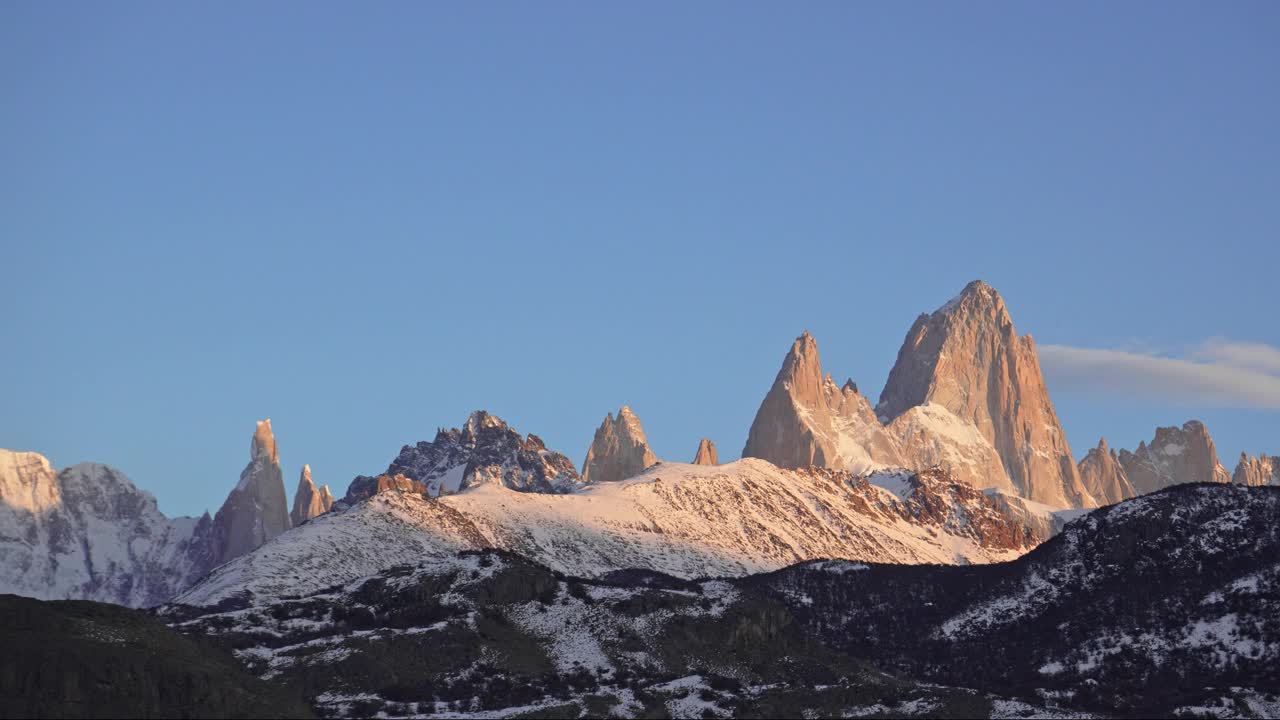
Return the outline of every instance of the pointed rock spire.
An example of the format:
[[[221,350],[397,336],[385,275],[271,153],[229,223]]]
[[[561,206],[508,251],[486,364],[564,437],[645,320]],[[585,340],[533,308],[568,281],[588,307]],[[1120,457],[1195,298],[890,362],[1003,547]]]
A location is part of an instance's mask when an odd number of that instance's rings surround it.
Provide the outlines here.
[[[807,329],[795,339],[757,413],[751,426],[742,456],[761,458],[783,468],[798,468],[812,465],[843,468],[846,460],[840,452],[840,445],[832,431],[837,417],[842,416],[842,409],[853,418],[862,414],[864,421],[878,426],[868,404],[863,414],[857,406],[842,407],[845,396],[827,391],[816,341]]]
[[[333,500],[326,485],[323,492],[316,489],[309,465],[303,465],[298,486],[294,499],[293,508],[290,514],[291,524],[295,527],[326,512],[331,508]]]
[[[1029,335],[1018,336],[1001,296],[990,286],[977,279],[966,286],[960,294],[933,313],[920,316],[907,334],[879,401],[876,412],[890,420],[927,403],[938,405],[970,423],[995,447],[1013,485],[1023,497],[1057,507],[1087,507],[1095,504],[1080,480],[1070,449],[1045,387],[1033,341]]]
[[[640,421],[628,405],[619,409],[616,420],[612,414],[608,414],[596,432],[583,465],[582,482],[610,482],[622,480],[639,474],[659,460],[649,447]]]
[[[221,564],[253,550],[288,529],[290,524],[282,472],[279,462],[277,448],[270,421],[266,419],[257,423],[251,443],[251,460],[242,472],[239,481],[215,516],[212,531],[214,564]]]
[[[1081,480],[1091,496],[1101,504],[1114,504],[1133,497],[1136,493],[1117,457],[1116,453],[1109,449],[1106,440],[1101,438],[1096,448],[1090,450],[1080,462],[1078,468]]]
[[[1238,463],[1233,474],[1232,483],[1249,486],[1263,486],[1267,485],[1280,486],[1280,457],[1270,456],[1263,454],[1255,458],[1242,452]]]
[[[706,438],[702,438],[692,462],[696,465],[718,465],[718,456],[715,444],[710,440]]]

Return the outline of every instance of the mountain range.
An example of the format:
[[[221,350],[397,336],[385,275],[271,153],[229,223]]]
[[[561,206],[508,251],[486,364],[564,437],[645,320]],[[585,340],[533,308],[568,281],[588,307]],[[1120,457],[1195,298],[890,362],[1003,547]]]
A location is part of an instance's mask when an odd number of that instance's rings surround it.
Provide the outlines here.
[[[748,430],[740,459],[721,464],[715,443],[701,437],[689,463],[660,460],[630,406],[606,414],[590,442],[580,471],[568,457],[483,409],[427,440],[402,445],[384,468],[354,478],[338,497],[303,464],[290,508],[271,420],[253,426],[248,463],[216,514],[166,518],[149,495],[112,467],[84,463],[58,471],[37,453],[0,450],[0,591],[42,600],[85,600],[156,609],[146,616],[5,599],[24,618],[48,617],[60,633],[54,647],[83,648],[104,637],[168,643],[198,668],[199,683],[217,683],[220,709],[306,707],[324,716],[532,713],[701,716],[978,714],[1218,713],[1221,703],[1264,715],[1280,706],[1277,540],[1280,460],[1244,455],[1229,474],[1202,422],[1160,428],[1132,452],[1100,442],[1076,462],[1049,396],[1031,336],[1018,334],[1000,294],[979,280],[911,326],[875,405],[851,379],[839,384],[823,369],[816,339],[806,331],[793,341]],[[38,685],[16,659],[0,677],[0,707],[27,708],[22,714],[73,714],[54,697],[21,706],[16,677]],[[133,678],[163,672],[138,665]],[[168,627],[137,623],[158,616]],[[87,665],[75,677],[97,677]]]
[[[404,446],[383,472],[355,478],[340,498],[316,486],[304,465],[290,511],[271,420],[255,425],[248,464],[219,511],[200,518],[165,518],[152,498],[111,467],[83,463],[56,473],[47,460],[33,453],[0,452],[0,589],[48,599],[79,598],[148,607],[171,599],[220,566],[219,576],[244,573],[245,566],[308,553],[307,543],[333,544],[317,528],[376,526],[373,515],[402,519],[425,548],[509,548],[565,572],[591,575],[631,565],[688,577],[709,572],[739,574],[775,569],[793,562],[825,556],[882,562],[986,562],[1005,559],[1046,539],[1076,511],[1191,482],[1280,483],[1280,464],[1267,455],[1241,457],[1233,476],[1220,463],[1207,429],[1197,421],[1159,429],[1134,451],[1111,449],[1104,439],[1076,464],[1050,401],[1030,336],[1017,334],[1003,300],[991,286],[976,280],[935,312],[920,315],[905,337],[885,387],[874,406],[851,379],[839,385],[823,370],[816,340],[806,331],[792,344],[748,431],[741,460],[720,466],[714,443],[703,437],[690,466],[661,462],[648,443],[640,418],[626,405],[601,421],[579,472],[566,455],[547,448],[537,435],[522,435],[493,414],[477,410],[459,428],[438,430],[434,439]],[[989,513],[1020,526],[1017,540],[978,540],[939,519],[948,513],[956,518]],[[902,521],[913,498],[884,488],[890,478],[916,478],[925,495],[950,498],[948,507]],[[703,523],[698,513],[722,514],[728,510],[741,518],[737,523]],[[426,519],[443,512],[456,520],[442,525]],[[322,555],[337,563],[349,546]],[[398,497],[361,504],[389,491]],[[300,532],[272,546],[292,526]],[[236,562],[265,545],[262,556]],[[302,530],[335,511],[331,521]],[[350,567],[377,570],[353,560]]]

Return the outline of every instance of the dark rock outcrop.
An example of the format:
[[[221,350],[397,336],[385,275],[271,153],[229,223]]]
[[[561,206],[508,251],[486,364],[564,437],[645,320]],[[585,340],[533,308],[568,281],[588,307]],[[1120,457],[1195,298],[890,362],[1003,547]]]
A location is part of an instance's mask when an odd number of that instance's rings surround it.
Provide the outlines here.
[[[354,480],[343,500],[349,504],[375,493],[383,476],[391,478],[381,484],[386,489],[408,489],[429,496],[455,492],[480,483],[497,482],[511,489],[524,492],[551,493],[571,492],[583,482],[572,462],[563,454],[548,449],[537,435],[522,436],[498,417],[483,411],[471,413],[462,428],[439,429],[433,441],[404,446],[385,472],[376,477],[360,476]],[[412,484],[407,486],[396,479],[400,475]]]

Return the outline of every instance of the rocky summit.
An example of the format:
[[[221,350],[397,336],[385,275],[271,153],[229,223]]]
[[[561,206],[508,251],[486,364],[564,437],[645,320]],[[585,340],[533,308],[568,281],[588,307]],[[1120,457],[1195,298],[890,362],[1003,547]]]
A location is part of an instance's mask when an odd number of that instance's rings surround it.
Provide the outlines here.
[[[718,456],[715,444],[710,440],[702,437],[692,462],[696,465],[719,465]]]
[[[1016,492],[993,445],[973,426],[939,405],[930,402],[913,408],[884,425],[851,379],[838,386],[828,373],[824,375],[816,341],[807,331],[794,341],[772,386],[756,414],[742,456],[762,458],[783,468],[798,468],[813,465],[864,473],[891,467],[927,468],[937,465],[944,466],[955,479],[981,489]]]
[[[1150,444],[1143,441],[1135,451],[1120,450],[1118,459],[1136,494],[1145,494],[1178,484],[1205,482],[1227,483],[1232,478],[1218,460],[1214,443],[1203,423],[1192,419],[1179,427],[1158,427]]]
[[[1263,454],[1257,457],[1252,457],[1243,452],[1232,477],[1232,483],[1249,486],[1263,486],[1267,485],[1280,486],[1280,458]]]
[[[620,407],[616,419],[609,413],[596,431],[583,466],[582,478],[584,482],[615,482],[637,475],[658,461],[657,457],[649,447],[640,421],[628,405]]]
[[[47,459],[37,453],[0,450],[0,593],[14,593],[44,599],[82,598],[133,606],[158,605],[189,586],[212,567],[208,542],[211,518],[169,518],[159,512],[154,496],[137,488],[122,472],[101,464],[83,463],[56,472]]]
[[[330,510],[333,504],[333,497],[327,485],[318,490],[312,479],[310,465],[303,465],[298,486],[294,498],[293,508],[290,514],[291,526],[297,526]]]
[[[343,500],[349,504],[371,496],[383,489],[409,489],[430,496],[452,493],[487,482],[495,482],[513,490],[538,493],[561,493],[571,491],[583,482],[573,464],[565,455],[547,449],[542,440],[535,435],[523,436],[496,416],[484,411],[475,411],[468,417],[462,428],[439,429],[433,441],[404,446],[385,472],[378,476],[361,476],[353,480]]]
[[[996,450],[1012,484],[1022,497],[1056,507],[1087,507],[1097,504],[1080,481],[1075,461],[1046,389],[1032,337],[1018,335],[1001,296],[985,282],[973,281],[959,295],[931,314],[921,314],[908,332],[875,410],[886,420],[897,418],[911,409],[932,402],[971,424]]]
[[[213,519],[213,545],[217,552],[215,565],[226,562],[249,552],[289,529],[290,521],[278,451],[270,420],[266,419],[257,423],[251,442],[250,461],[241,474],[239,481]]]
[[[1137,494],[1129,480],[1124,468],[1120,462],[1117,451],[1109,447],[1104,437],[1095,448],[1091,449],[1078,465],[1081,480],[1092,497],[1101,504],[1113,504],[1133,497]]]

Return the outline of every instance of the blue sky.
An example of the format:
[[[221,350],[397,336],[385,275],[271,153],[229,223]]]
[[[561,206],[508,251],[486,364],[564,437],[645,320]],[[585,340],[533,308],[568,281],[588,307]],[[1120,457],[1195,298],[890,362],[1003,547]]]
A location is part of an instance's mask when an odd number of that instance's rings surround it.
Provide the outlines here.
[[[599,420],[625,402],[636,409],[659,456],[687,461],[704,434],[733,458],[791,340],[806,327],[818,338],[826,368],[877,396],[910,323],[980,277],[1003,292],[1018,329],[1055,348],[1044,358],[1051,392],[1077,457],[1105,434],[1113,446],[1133,447],[1158,425],[1204,419],[1231,468],[1239,451],[1280,453],[1277,270],[1280,265],[1280,6],[1273,3],[481,3],[139,3],[63,4],[9,2],[0,6],[0,243],[3,251],[0,446],[44,452],[58,467],[89,459],[120,467],[173,514],[217,509],[246,461],[254,419],[272,417],[291,495],[302,462],[340,494],[354,474],[381,471],[400,448],[485,407],[580,462]]]

